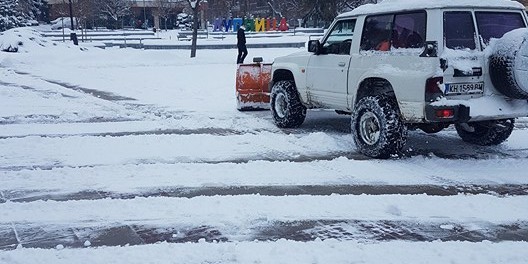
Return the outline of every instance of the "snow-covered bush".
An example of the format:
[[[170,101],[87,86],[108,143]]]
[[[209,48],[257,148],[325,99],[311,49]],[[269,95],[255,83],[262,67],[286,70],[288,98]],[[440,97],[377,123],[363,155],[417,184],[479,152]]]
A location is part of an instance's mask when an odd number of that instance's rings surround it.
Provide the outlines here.
[[[48,52],[52,49],[58,49],[62,52],[67,50],[76,51],[84,51],[88,48],[74,45],[69,42],[64,43],[50,40],[42,36],[40,32],[32,28],[26,27],[14,28],[0,33],[0,52],[17,52],[21,53],[44,52]]]
[[[25,52],[36,48],[40,48],[53,45],[54,47],[57,43],[52,43],[41,36],[39,32],[33,29],[29,28],[14,28],[0,33],[0,51],[9,52],[19,52],[23,50]]]

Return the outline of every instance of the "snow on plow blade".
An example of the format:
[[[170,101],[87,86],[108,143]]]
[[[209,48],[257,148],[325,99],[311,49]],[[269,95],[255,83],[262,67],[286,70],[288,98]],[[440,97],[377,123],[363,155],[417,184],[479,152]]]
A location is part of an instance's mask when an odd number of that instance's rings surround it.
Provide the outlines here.
[[[257,57],[253,59],[254,63],[250,64],[241,64],[238,66],[236,78],[236,87],[237,109],[241,111],[252,110],[260,110],[269,109],[270,95],[269,84],[271,76],[271,63],[262,63],[262,58]]]

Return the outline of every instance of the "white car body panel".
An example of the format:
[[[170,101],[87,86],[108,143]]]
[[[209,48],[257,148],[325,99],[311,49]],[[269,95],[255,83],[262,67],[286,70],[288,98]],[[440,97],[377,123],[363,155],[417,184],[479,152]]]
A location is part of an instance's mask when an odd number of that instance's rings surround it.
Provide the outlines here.
[[[524,11],[517,3],[500,4],[507,1],[489,1],[483,6],[472,0],[462,0],[458,4],[448,7],[434,3],[425,3],[417,9],[408,9],[397,7],[383,6],[387,9],[375,9],[370,6],[358,8],[354,11],[340,15],[333,22],[323,40],[327,38],[330,31],[337,22],[348,19],[357,19],[351,45],[350,54],[329,54],[317,55],[307,52],[294,54],[276,59],[272,67],[272,73],[280,69],[292,71],[296,87],[303,104],[310,108],[327,108],[351,112],[357,99],[358,90],[363,82],[370,78],[385,79],[392,87],[405,123],[427,123],[426,114],[425,87],[427,79],[435,77],[443,77],[444,83],[471,83],[480,82],[484,83],[483,94],[450,95],[434,104],[438,106],[447,105],[462,105],[470,107],[471,121],[487,120],[528,116],[528,103],[524,100],[507,98],[494,88],[490,77],[485,53],[477,42],[477,49],[457,55],[444,47],[443,23],[444,12],[453,11],[464,11],[469,12],[480,11],[521,12],[526,26],[528,22]],[[391,13],[392,8],[398,9],[394,13],[413,10],[425,10],[427,18],[426,41],[438,43],[437,57],[426,57],[420,56],[426,48],[412,49],[399,49],[388,52],[368,51],[360,51],[361,36],[367,15],[382,13]],[[482,76],[470,76],[454,77],[455,68],[461,65],[467,67],[472,65],[482,70]],[[447,69],[441,69],[439,61],[444,58],[449,62]],[[450,58],[452,54],[456,55],[456,59]]]

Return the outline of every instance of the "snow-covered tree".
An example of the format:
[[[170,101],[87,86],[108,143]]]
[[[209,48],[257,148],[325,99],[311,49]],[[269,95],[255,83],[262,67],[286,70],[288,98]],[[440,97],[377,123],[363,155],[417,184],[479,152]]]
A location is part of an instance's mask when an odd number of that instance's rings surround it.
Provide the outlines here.
[[[233,14],[231,13],[235,5],[234,1],[230,0],[209,0],[208,3],[209,8],[208,12],[215,18],[220,17],[228,17]]]
[[[154,0],[154,5],[156,8],[154,12],[160,17],[164,19],[164,22],[165,30],[167,30],[167,20],[170,16],[170,15],[175,13],[175,4],[172,2],[168,0]]]
[[[42,8],[46,6],[47,4],[47,0],[19,0],[18,8],[23,14],[25,16],[30,19],[38,19],[42,12]]]
[[[127,0],[98,0],[98,7],[101,13],[102,13],[106,15],[117,23],[120,19],[129,14],[130,14],[130,11],[131,1]]]
[[[77,0],[73,2],[73,7],[75,11],[75,15],[74,15],[78,20],[78,24],[82,26],[84,28],[86,28],[87,24],[87,22],[94,19],[96,15],[96,6],[93,0]]]
[[[4,31],[11,28],[17,27],[22,25],[22,23],[25,19],[23,15],[20,11],[18,7],[18,0],[0,0],[0,31]]]
[[[42,10],[47,7],[47,0],[0,0],[0,31],[4,31],[11,28],[29,25],[28,20],[36,20],[41,18]]]
[[[316,24],[323,23],[328,24],[340,13],[351,10],[362,4],[371,3],[376,3],[378,0],[291,0],[287,1],[277,0],[268,0],[268,4],[276,15],[289,18],[301,18],[305,21],[311,20]]]

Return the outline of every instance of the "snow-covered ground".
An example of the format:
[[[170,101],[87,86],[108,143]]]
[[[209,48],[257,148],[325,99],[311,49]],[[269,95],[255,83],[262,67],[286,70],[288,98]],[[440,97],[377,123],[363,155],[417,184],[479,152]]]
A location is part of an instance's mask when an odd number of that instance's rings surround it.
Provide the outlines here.
[[[431,136],[418,131],[410,133],[404,156],[390,160],[371,160],[357,153],[349,133],[349,117],[336,115],[333,111],[309,111],[305,124],[297,130],[282,130],[275,127],[268,111],[240,112],[236,110],[235,93],[236,50],[198,50],[197,57],[191,60],[189,50],[100,49],[47,41],[23,29],[8,38],[17,46],[18,37],[24,41],[17,53],[0,52],[0,248],[0,263],[526,263],[528,243],[528,132],[525,119],[518,120],[517,128],[506,143],[492,147],[478,147],[461,142],[453,128]],[[262,56],[266,62],[301,49],[250,49],[249,57]]]

